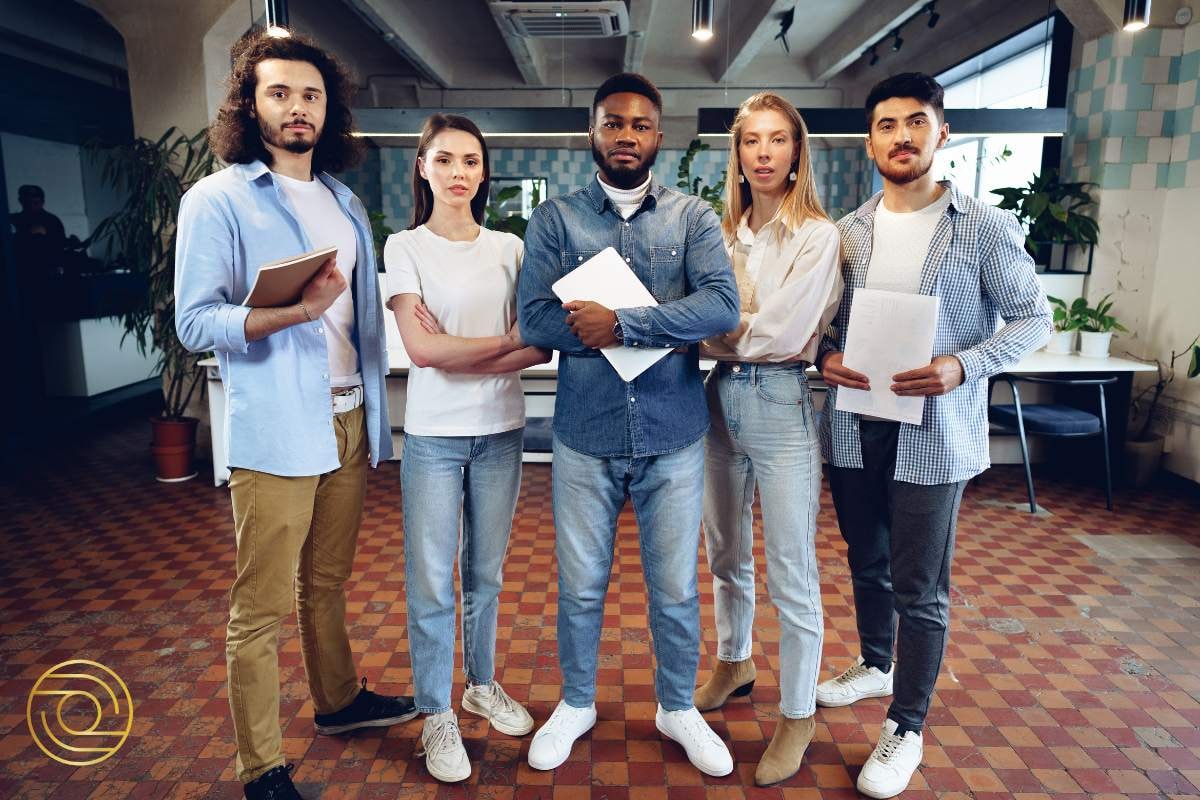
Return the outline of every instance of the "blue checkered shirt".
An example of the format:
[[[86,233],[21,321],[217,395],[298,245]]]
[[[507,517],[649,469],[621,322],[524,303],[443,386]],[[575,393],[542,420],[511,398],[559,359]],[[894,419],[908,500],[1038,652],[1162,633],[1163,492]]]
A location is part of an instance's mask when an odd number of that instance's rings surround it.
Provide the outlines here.
[[[940,298],[933,355],[955,355],[963,365],[964,383],[946,395],[926,398],[921,425],[900,424],[894,479],[929,486],[966,480],[984,471],[989,465],[986,379],[1011,367],[1025,355],[1044,344],[1052,332],[1051,313],[1032,260],[1023,247],[1024,234],[1014,215],[961,193],[950,182],[942,182],[951,192],[951,202],[937,224],[923,265],[919,293]],[[819,360],[826,352],[843,349],[854,290],[865,286],[872,251],[874,214],[883,194],[879,193],[837,223],[843,244],[842,266],[845,288],[837,316],[821,342]],[[836,387],[829,387],[820,431],[824,455],[831,465],[846,468],[863,468],[858,414],[836,411]]]

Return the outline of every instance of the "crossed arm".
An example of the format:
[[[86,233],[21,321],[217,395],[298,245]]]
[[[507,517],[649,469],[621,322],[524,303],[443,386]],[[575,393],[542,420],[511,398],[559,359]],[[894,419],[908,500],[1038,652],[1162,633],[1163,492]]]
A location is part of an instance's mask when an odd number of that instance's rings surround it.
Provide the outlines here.
[[[515,323],[504,335],[484,337],[460,337],[447,334],[422,302],[419,295],[410,293],[393,296],[388,303],[395,316],[405,348],[414,365],[421,367],[434,367],[449,372],[477,374],[499,374],[518,371],[528,366],[548,362],[551,356],[549,350],[525,345]]]

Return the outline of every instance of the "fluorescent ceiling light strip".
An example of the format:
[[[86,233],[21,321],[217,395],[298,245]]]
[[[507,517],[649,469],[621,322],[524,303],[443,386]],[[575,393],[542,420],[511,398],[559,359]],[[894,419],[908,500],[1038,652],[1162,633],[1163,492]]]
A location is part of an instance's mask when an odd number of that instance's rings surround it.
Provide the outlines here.
[[[517,138],[574,137],[586,137],[588,133],[582,132],[495,132],[481,131],[486,138]],[[420,139],[421,133],[378,132],[355,132],[353,136],[368,138],[403,138]]]
[[[1064,134],[1060,132],[1008,132],[1004,131],[956,132],[952,128],[950,140],[994,136],[1043,138],[1048,137],[1057,137],[1061,138]],[[866,132],[860,133],[814,133],[810,132],[807,136],[811,139],[863,139],[867,137]],[[730,134],[726,133],[701,133],[699,138],[727,139]]]

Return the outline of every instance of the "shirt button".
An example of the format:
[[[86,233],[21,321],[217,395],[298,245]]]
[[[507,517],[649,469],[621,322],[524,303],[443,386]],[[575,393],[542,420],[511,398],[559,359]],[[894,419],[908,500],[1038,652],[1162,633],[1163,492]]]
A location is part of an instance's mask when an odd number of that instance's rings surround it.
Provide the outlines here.
[[[585,259],[581,256],[578,256],[577,258],[578,262],[581,262]]]
[[[732,372],[736,373],[740,373],[741,369],[740,365],[734,365],[732,368]]]
[[[625,258],[625,259],[627,263],[631,263],[631,259],[628,257]]]
[[[631,223],[627,222],[625,222],[625,227],[630,227]]]
[[[323,334],[323,332],[324,332],[322,327],[318,327],[315,331],[319,334]]]
[[[635,403],[636,399],[635,397],[630,397],[630,398],[629,402],[632,403],[630,404]]]
[[[671,255],[674,256],[677,254],[677,251],[674,249],[671,250]]]
[[[326,373],[323,373],[322,376],[323,379],[328,379],[329,377],[330,376]]]

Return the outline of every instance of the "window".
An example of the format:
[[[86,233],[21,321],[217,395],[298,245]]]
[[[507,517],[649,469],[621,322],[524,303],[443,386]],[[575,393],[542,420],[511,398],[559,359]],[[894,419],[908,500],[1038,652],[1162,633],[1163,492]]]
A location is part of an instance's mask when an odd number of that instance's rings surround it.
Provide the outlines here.
[[[1053,21],[1051,17],[936,77],[945,88],[945,107],[950,108],[1046,108],[1048,94]],[[948,145],[935,155],[934,170],[938,177],[951,179],[958,188],[990,203],[998,199],[990,193],[992,188],[1025,185],[1042,167],[1043,137],[1027,135],[956,137],[952,128]]]

